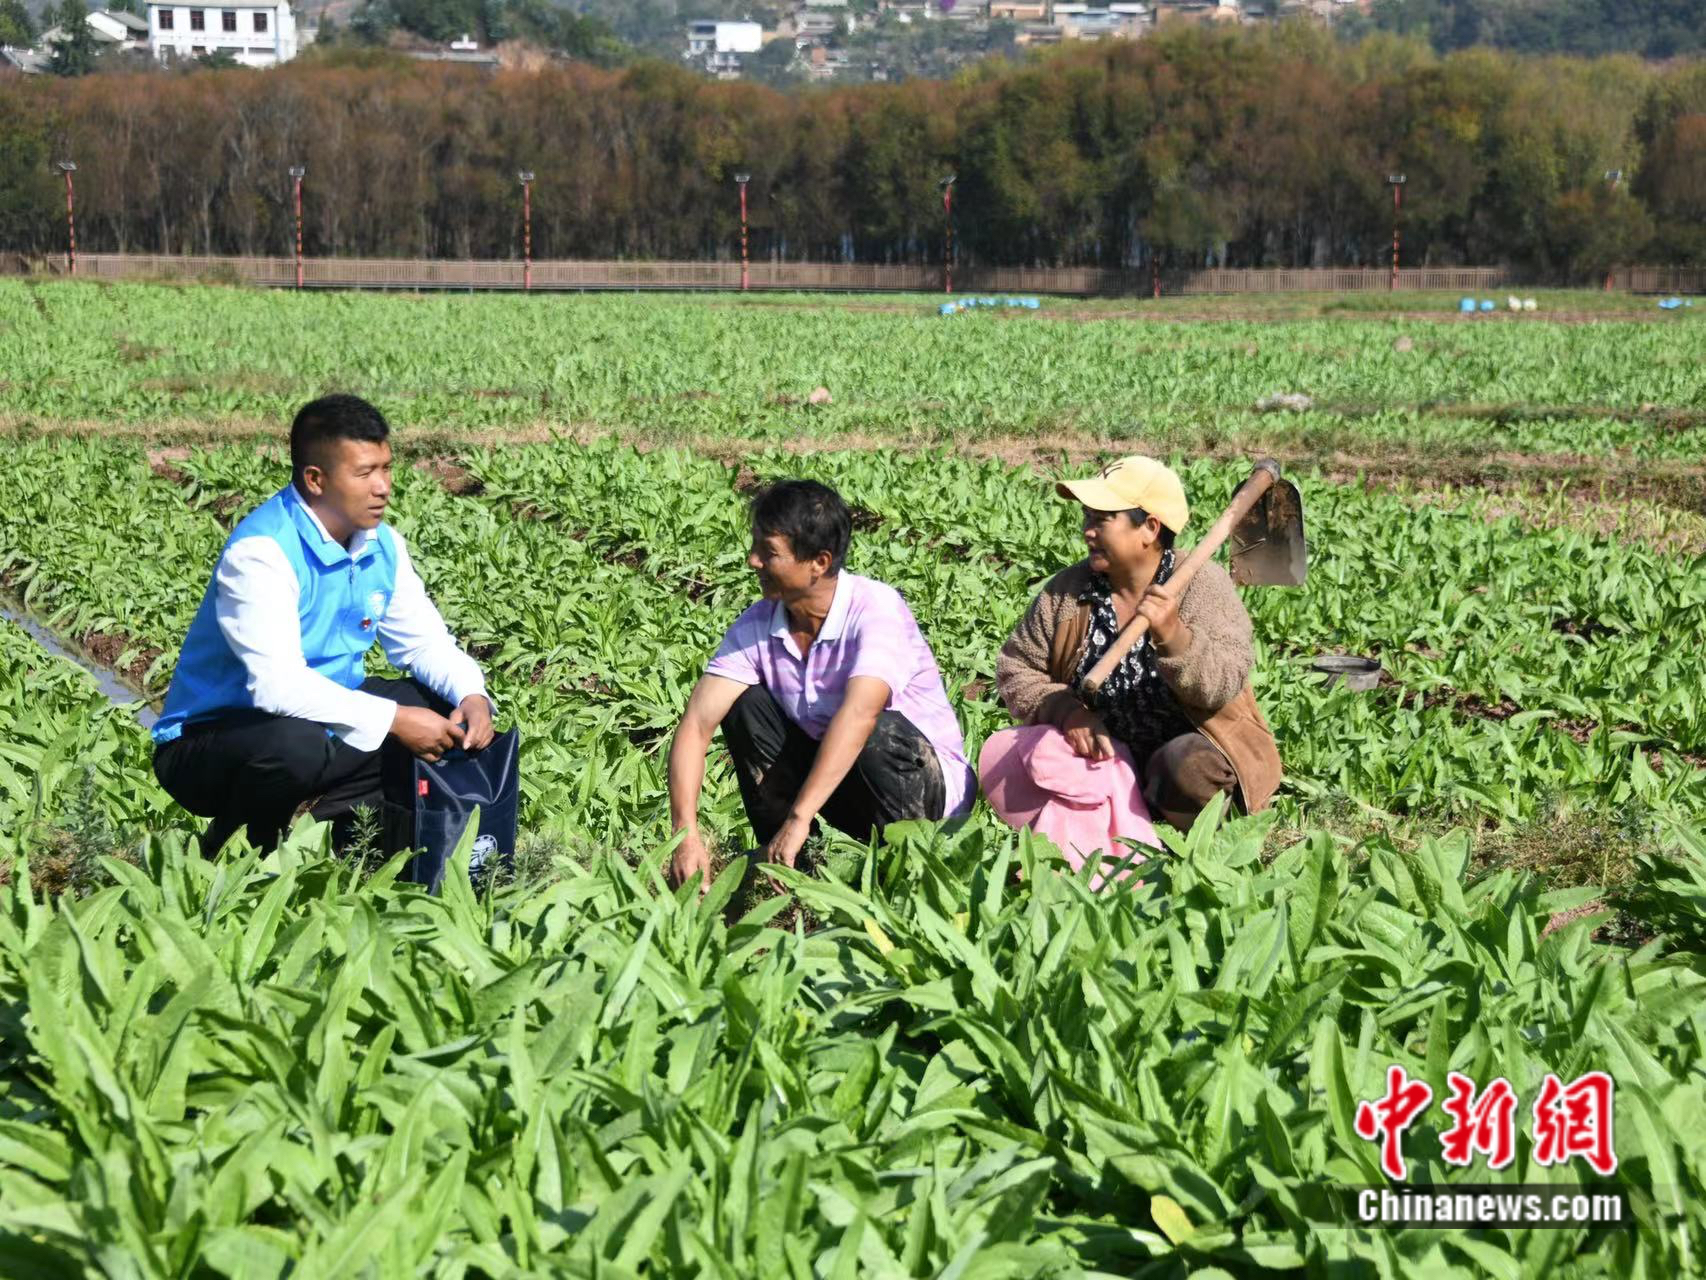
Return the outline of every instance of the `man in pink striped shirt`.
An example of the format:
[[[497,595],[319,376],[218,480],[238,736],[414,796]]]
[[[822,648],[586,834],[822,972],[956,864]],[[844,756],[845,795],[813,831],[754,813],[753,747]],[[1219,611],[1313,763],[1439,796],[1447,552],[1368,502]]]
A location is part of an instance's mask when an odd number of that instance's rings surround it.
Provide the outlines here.
[[[963,816],[975,798],[975,782],[934,656],[904,601],[892,587],[842,569],[851,534],[851,515],[836,492],[814,481],[784,481],[753,499],[750,562],[764,597],[737,617],[692,693],[670,750],[669,777],[672,825],[682,835],[671,870],[677,883],[708,873],[708,858],[698,831],[698,805],[709,743],[720,725],[732,757],[746,813],[766,859],[791,866],[818,818],[863,840],[894,821]]]

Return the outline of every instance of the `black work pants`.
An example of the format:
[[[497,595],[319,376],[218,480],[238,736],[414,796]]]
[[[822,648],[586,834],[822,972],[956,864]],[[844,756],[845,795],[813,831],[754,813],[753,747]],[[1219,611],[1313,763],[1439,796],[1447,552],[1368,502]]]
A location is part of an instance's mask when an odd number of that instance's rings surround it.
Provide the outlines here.
[[[822,818],[838,829],[863,841],[893,822],[911,819],[939,819],[944,816],[945,790],[940,761],[928,739],[903,715],[893,710],[883,712],[849,772],[819,812]],[[722,732],[733,759],[745,810],[758,844],[763,847],[780,830],[816,759],[820,744],[790,719],[765,687],[754,685],[741,695],[723,721]]]
[[[384,775],[407,776],[410,771],[389,758],[408,749],[390,736],[377,751],[361,751],[328,734],[323,723],[249,710],[186,728],[180,737],[156,747],[153,771],[165,790],[190,813],[213,820],[202,836],[201,853],[211,858],[238,829],[246,827],[251,845],[266,852],[275,849],[300,805],[314,800],[310,815],[319,820],[347,819],[357,807],[380,808]],[[426,707],[448,716],[451,705],[414,680],[371,677],[360,688],[408,707]]]

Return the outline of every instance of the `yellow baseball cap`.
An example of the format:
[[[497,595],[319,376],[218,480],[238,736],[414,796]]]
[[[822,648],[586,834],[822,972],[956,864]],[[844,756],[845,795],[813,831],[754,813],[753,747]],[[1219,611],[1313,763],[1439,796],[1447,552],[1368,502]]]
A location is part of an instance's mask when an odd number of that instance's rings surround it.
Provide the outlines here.
[[[1095,511],[1118,511],[1141,508],[1175,533],[1181,532],[1188,520],[1189,510],[1182,483],[1174,471],[1157,459],[1133,454],[1104,467],[1095,477],[1057,483],[1056,490],[1060,497],[1073,499]]]

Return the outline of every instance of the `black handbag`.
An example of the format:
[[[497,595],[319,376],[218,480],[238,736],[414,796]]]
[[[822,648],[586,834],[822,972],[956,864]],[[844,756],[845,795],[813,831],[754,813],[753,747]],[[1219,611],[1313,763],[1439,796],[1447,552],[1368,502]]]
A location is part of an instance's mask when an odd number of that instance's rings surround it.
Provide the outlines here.
[[[388,777],[385,792],[385,843],[388,851],[417,849],[397,879],[426,886],[437,895],[449,862],[477,807],[479,811],[478,830],[470,854],[470,880],[478,891],[496,874],[513,875],[519,798],[519,735],[514,728],[496,734],[490,744],[474,754],[455,747],[434,763],[407,756],[407,776]]]

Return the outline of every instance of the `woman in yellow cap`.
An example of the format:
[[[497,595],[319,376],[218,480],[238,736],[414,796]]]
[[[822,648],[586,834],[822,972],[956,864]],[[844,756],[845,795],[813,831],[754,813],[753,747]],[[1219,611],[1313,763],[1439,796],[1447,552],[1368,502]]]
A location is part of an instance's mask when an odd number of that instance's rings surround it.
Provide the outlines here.
[[[1246,813],[1266,808],[1282,772],[1274,740],[1248,682],[1254,659],[1250,619],[1225,569],[1210,560],[1179,594],[1168,587],[1175,567],[1174,538],[1188,522],[1188,505],[1178,474],[1155,459],[1134,455],[1111,464],[1096,476],[1057,485],[1059,495],[1081,503],[1088,557],[1051,577],[1003,646],[997,665],[997,688],[1010,713],[1023,725],[1048,725],[1062,732],[1075,755],[1088,762],[1112,760],[1119,745],[1135,764],[1150,815],[1185,831],[1218,791]],[[1135,614],[1147,618],[1150,628],[1088,704],[1078,692],[1085,676]]]

